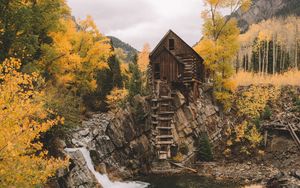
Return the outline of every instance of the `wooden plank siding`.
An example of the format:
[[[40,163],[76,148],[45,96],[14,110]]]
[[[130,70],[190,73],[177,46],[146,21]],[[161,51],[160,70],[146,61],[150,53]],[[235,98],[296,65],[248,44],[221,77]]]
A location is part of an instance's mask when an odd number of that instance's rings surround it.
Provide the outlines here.
[[[166,51],[168,50],[166,49],[161,51],[163,52],[159,54],[152,62],[154,65],[155,67],[155,64],[159,64],[157,65],[160,66],[160,79],[164,80],[165,78],[168,82],[177,81],[178,77],[181,73],[182,76],[183,72],[183,65],[180,63],[178,61],[173,55]]]
[[[170,30],[163,38],[159,43],[154,49],[150,55],[150,63],[152,67],[159,66],[160,71],[159,72],[159,79],[162,80],[165,78],[169,83],[176,82],[180,81],[178,76],[184,77],[184,72],[185,66],[182,60],[182,58],[188,59],[192,59],[190,63],[195,62],[194,70],[195,74],[193,78],[199,81],[204,81],[205,74],[203,60],[196,52],[177,35],[172,31]],[[170,40],[174,40],[174,46],[170,47]],[[158,79],[155,75],[155,70],[153,67],[153,78]]]

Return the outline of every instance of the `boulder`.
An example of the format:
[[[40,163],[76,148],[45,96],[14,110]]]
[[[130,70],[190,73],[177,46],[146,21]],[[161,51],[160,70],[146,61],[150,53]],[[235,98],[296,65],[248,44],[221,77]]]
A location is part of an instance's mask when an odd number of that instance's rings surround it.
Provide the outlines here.
[[[79,134],[84,137],[86,137],[89,133],[90,131],[87,127],[86,129],[79,131]]]
[[[101,174],[107,174],[106,165],[105,163],[102,163],[98,164],[95,168],[95,170],[99,172]]]
[[[68,175],[63,178],[67,183],[67,187],[71,188],[76,187],[87,188],[96,187],[100,188],[101,186],[95,177],[88,168],[86,164],[86,162],[81,152],[77,150],[78,151],[70,152],[71,162],[69,169]]]
[[[183,107],[184,114],[187,120],[190,121],[194,120],[195,119],[195,115],[193,111],[191,106],[184,106],[184,109]]]
[[[185,135],[188,136],[192,134],[193,132],[193,130],[191,128],[187,127],[183,130]]]
[[[111,139],[106,135],[100,135],[95,139],[96,141],[96,145],[95,143],[96,150],[98,154],[98,159],[101,161],[104,159],[102,158],[108,155],[114,151],[115,149],[115,147]]]
[[[177,109],[181,107],[184,103],[185,105],[185,98],[182,94],[181,92],[177,91],[174,97],[174,104]]]
[[[299,179],[300,181],[300,170],[293,170],[291,173],[294,177]]]
[[[205,108],[205,115],[207,116],[211,116],[215,114],[216,112],[216,111],[213,105],[207,105]]]

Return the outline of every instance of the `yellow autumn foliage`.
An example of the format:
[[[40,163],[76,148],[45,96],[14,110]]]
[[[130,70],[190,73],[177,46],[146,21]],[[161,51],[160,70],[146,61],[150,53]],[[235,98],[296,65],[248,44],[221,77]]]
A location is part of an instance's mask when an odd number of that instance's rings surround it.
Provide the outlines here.
[[[146,43],[143,48],[141,52],[138,55],[138,59],[137,63],[142,73],[146,72],[147,69],[150,61],[149,59],[150,47],[148,43]]]
[[[42,100],[44,93],[36,88],[37,83],[41,82],[37,74],[30,75],[19,72],[21,63],[14,59],[4,60],[0,66],[0,125],[0,187],[33,187],[37,185],[45,183],[49,177],[53,176],[58,168],[64,167],[68,161],[48,157],[46,150],[43,150],[43,145],[39,140],[40,134],[45,132],[55,125],[62,124],[64,119],[56,116],[51,110],[45,109],[44,104]]]
[[[238,110],[238,114],[240,115],[244,115],[249,117],[252,118],[258,117],[263,110],[264,110],[266,106],[268,101],[272,101],[276,99],[279,96],[280,92],[279,88],[270,86],[271,87],[255,86],[251,86],[239,96],[236,102],[237,104]]]
[[[239,49],[239,45],[238,41],[239,31],[236,19],[229,16],[224,16],[222,11],[224,8],[233,12],[239,8],[245,10],[251,5],[251,0],[205,0],[205,2],[207,9],[202,12],[202,17],[204,21],[203,28],[203,37],[194,48],[196,52],[200,54],[203,58],[205,67],[214,86],[214,95],[217,101],[221,103],[225,111],[229,111],[232,105],[233,93],[237,86],[231,78],[234,73],[232,62]]]
[[[233,147],[240,146],[240,153],[243,153],[248,155],[256,151],[263,138],[262,136],[255,125],[245,120],[241,123],[230,129],[230,134],[228,139],[226,143],[226,150],[224,151],[224,155],[228,157],[231,153],[230,147]]]
[[[287,85],[300,86],[300,71],[295,70],[291,70],[282,74],[266,75],[259,74],[257,73],[253,73],[241,71],[237,74],[233,76],[233,80],[235,81],[238,86],[248,86],[253,84],[254,85],[264,85],[268,84],[276,86],[283,86]]]
[[[43,45],[43,58],[40,65],[57,85],[68,88],[77,93],[87,93],[96,89],[95,79],[97,71],[108,67],[108,59],[112,54],[112,50],[108,38],[101,34],[90,16],[89,16],[84,20],[80,21],[78,25],[70,18],[61,19],[60,21],[63,26],[60,31],[49,33],[53,40],[52,45]]]
[[[128,95],[128,90],[124,89],[114,88],[106,98],[108,99],[106,100],[110,108],[110,109],[114,110],[118,108],[119,107],[121,107]]]

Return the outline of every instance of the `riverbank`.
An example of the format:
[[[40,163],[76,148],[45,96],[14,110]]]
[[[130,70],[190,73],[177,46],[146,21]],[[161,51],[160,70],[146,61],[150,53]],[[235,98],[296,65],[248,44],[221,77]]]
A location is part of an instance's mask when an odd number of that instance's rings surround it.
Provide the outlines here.
[[[195,165],[195,169],[196,168],[198,172],[197,174],[200,176],[210,177],[215,179],[218,180],[226,181],[230,180],[230,181],[244,185],[257,183],[266,185],[268,181],[275,176],[281,172],[276,168],[271,166],[267,166],[263,164],[254,164],[250,162],[244,163],[235,163],[215,162],[211,162],[209,163],[199,163]]]
[[[181,168],[177,168],[174,166],[168,170],[165,168],[164,173],[161,171],[153,171],[145,177],[143,177],[139,180],[145,181],[149,180],[153,181],[155,185],[161,185],[166,187],[167,183],[161,183],[162,179],[166,179],[163,181],[169,181],[175,185],[179,178],[183,181],[182,184],[193,185],[200,185],[204,187],[207,185],[214,185],[217,187],[223,187],[226,185],[225,187],[251,187],[256,184],[259,187],[269,187],[271,188],[284,186],[288,188],[296,188],[300,187],[300,177],[299,170],[293,169],[293,166],[290,166],[289,170],[283,170],[275,167],[271,165],[263,164],[264,163],[258,164],[250,162],[243,163],[229,162],[205,162],[201,163],[197,163],[189,166],[197,170],[197,173],[193,173],[186,169]],[[214,183],[212,184],[208,184],[200,182],[199,181],[204,179]],[[191,179],[190,184],[181,177],[190,177]],[[148,177],[152,177],[155,179],[150,178]],[[170,181],[172,180],[175,182]]]

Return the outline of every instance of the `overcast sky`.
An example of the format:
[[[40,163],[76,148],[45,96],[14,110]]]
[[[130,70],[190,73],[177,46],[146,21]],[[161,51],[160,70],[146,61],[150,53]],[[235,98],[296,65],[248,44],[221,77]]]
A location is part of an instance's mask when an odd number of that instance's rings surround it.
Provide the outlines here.
[[[78,19],[84,19],[88,15],[92,16],[101,32],[105,34],[114,36],[140,50],[145,42],[149,43],[153,49],[166,32],[171,29],[184,39],[188,44],[193,45],[201,38],[201,26],[202,22],[200,14],[203,9],[203,5],[202,0],[68,0],[68,4],[72,9],[72,14]]]

